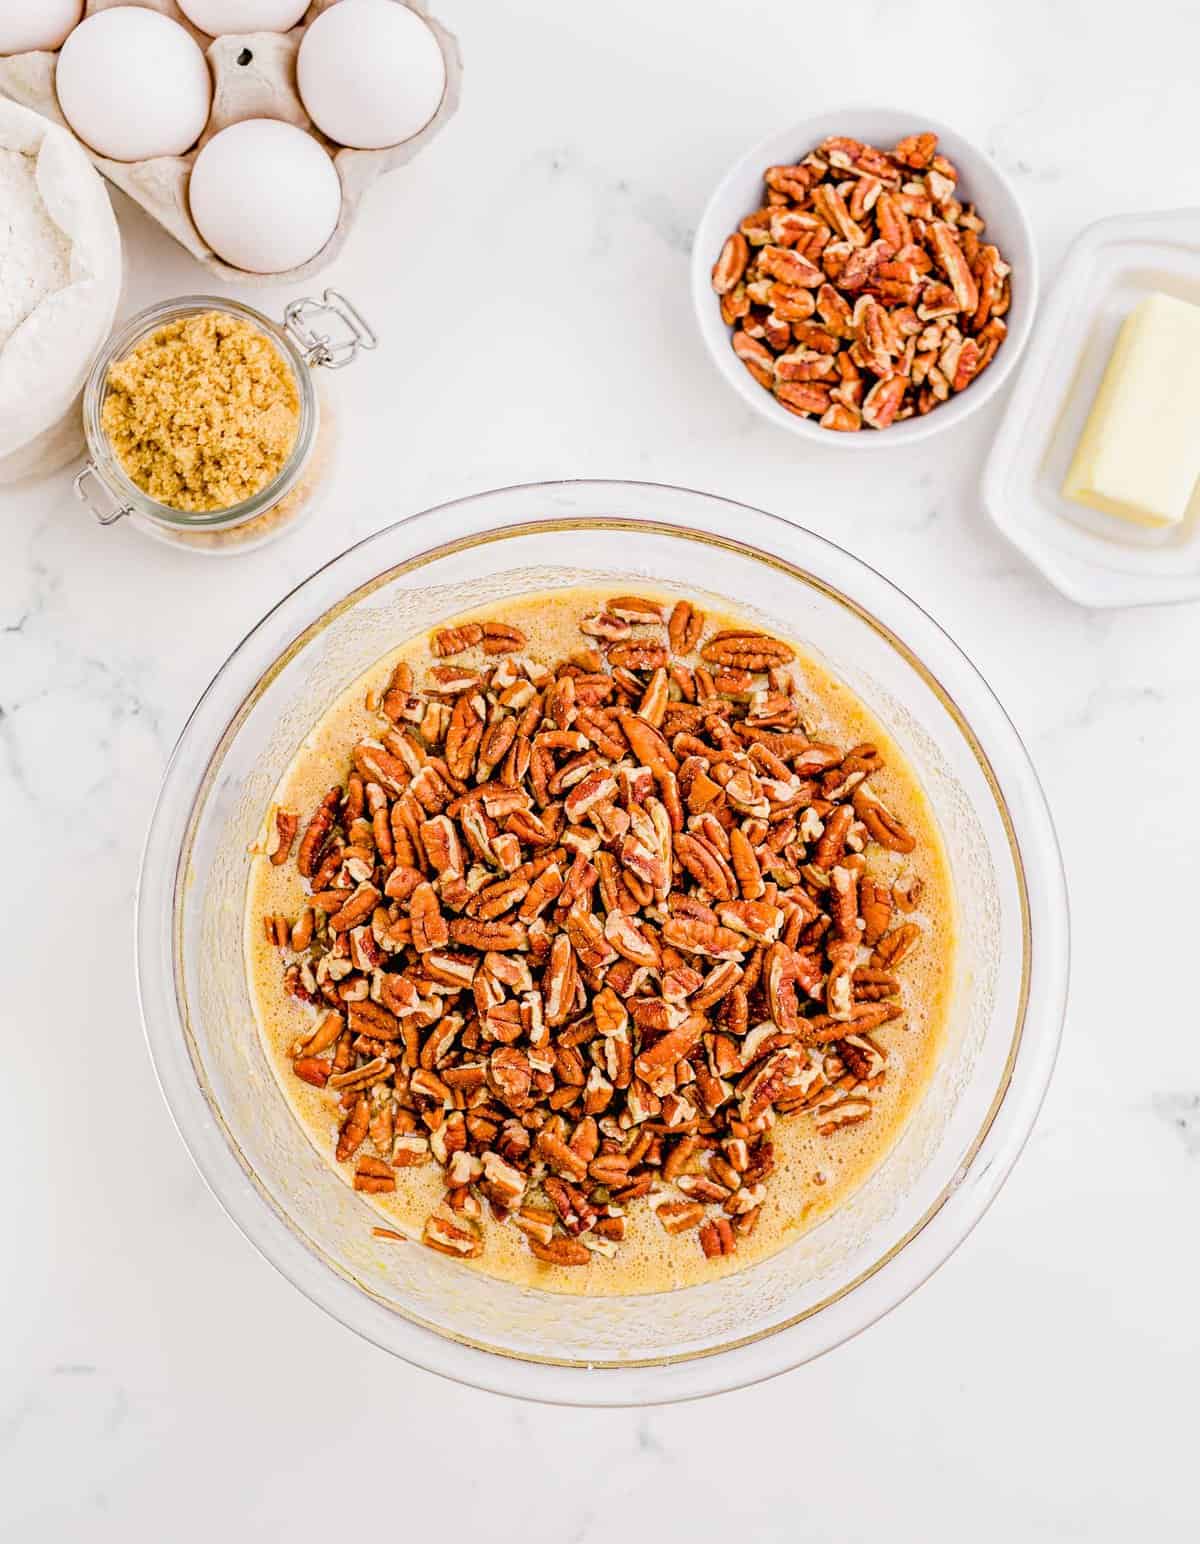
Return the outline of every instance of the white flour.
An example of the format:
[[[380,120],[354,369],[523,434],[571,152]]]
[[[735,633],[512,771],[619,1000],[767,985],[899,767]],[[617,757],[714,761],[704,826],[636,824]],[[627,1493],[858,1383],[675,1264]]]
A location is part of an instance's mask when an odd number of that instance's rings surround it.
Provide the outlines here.
[[[70,280],[71,244],[49,216],[37,188],[35,158],[16,150],[0,148],[0,352],[14,331],[46,297],[66,287]]]

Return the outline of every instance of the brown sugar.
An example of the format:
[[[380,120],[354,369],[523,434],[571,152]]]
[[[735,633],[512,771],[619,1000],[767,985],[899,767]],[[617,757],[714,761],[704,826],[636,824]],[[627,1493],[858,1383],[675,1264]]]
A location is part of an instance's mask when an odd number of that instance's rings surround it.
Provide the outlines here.
[[[300,418],[300,398],[292,370],[274,343],[258,328],[238,317],[213,310],[164,324],[110,367],[101,421],[116,457],[129,479],[158,503],[187,512],[210,512],[229,508],[257,494],[279,474],[296,444]]]

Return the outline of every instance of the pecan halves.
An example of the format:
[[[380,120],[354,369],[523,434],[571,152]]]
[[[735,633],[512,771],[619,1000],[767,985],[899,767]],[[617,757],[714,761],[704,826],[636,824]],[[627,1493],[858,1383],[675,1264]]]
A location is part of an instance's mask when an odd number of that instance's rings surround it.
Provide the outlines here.
[[[671,649],[676,654],[682,656],[692,653],[699,642],[703,629],[703,614],[698,611],[687,601],[680,600],[675,605],[671,612],[668,624],[668,636]]]
[[[909,922],[901,925],[881,938],[876,944],[871,957],[871,966],[877,969],[890,971],[911,954],[921,939],[921,929],[917,924]]]
[[[483,1237],[470,1222],[436,1212],[427,1219],[421,1241],[428,1247],[438,1252],[460,1259],[478,1258],[483,1252]]]
[[[513,625],[493,621],[484,623],[482,627],[482,647],[485,654],[490,655],[507,654],[524,647],[528,640],[523,630]]]
[[[739,233],[735,233],[727,238],[712,272],[713,290],[719,295],[725,295],[742,279],[749,257],[749,246],[745,236]]]
[[[712,283],[734,352],[757,382],[787,410],[836,433],[882,428],[932,409],[967,387],[989,363],[1007,333],[1003,317],[1011,303],[1011,269],[995,246],[981,242],[984,221],[956,197],[957,169],[937,151],[937,136],[927,131],[905,136],[889,153],[845,136],[832,136],[797,165],[767,167],[765,205],[744,218],[725,242],[713,268]]]
[[[854,791],[853,802],[854,811],[867,829],[871,837],[882,846],[901,853],[910,853],[915,849],[916,840],[903,824],[883,803],[875,794],[861,786]]]
[[[530,1251],[545,1264],[562,1267],[573,1267],[589,1265],[591,1259],[591,1252],[575,1239],[562,1235],[556,1235],[546,1242],[531,1234],[528,1239]]]
[[[699,1238],[704,1255],[710,1259],[733,1254],[736,1249],[736,1240],[730,1223],[725,1217],[707,1220],[700,1229]]]
[[[450,657],[463,652],[479,644],[483,636],[483,627],[476,622],[455,627],[444,628],[436,631],[431,637],[431,651],[438,658]]]
[[[353,1183],[356,1190],[372,1193],[387,1193],[395,1190],[396,1186],[395,1176],[389,1164],[377,1158],[368,1155],[359,1158],[356,1166]]]
[[[412,928],[412,945],[420,954],[442,948],[448,943],[451,936],[450,929],[442,913],[436,892],[431,884],[423,881],[416,887],[409,899],[408,907]]]
[[[343,1162],[353,1155],[367,1136],[369,1120],[369,1107],[366,1095],[360,1093],[354,1101],[346,1118],[341,1127],[336,1148],[336,1157],[339,1162]]]
[[[765,634],[751,631],[731,630],[715,634],[700,652],[704,660],[722,665],[738,667],[750,671],[764,671],[776,666],[788,663],[794,659],[794,650],[788,645]]]
[[[270,862],[275,866],[280,866],[286,862],[290,854],[299,824],[299,816],[293,812],[278,808],[274,815],[274,845],[270,853]]]
[[[892,893],[888,886],[865,878],[859,885],[859,901],[863,924],[862,942],[872,948],[887,930],[890,923],[893,907]]]
[[[309,822],[301,841],[297,859],[297,866],[302,876],[311,877],[315,871],[319,857],[335,821],[342,796],[341,785],[336,785],[328,790]]]
[[[881,799],[888,775],[874,745],[841,746],[812,736],[793,646],[752,626],[712,631],[691,602],[615,593],[579,623],[584,646],[557,662],[525,658],[523,630],[504,621],[462,621],[437,630],[420,671],[399,664],[377,704],[378,732],[361,738],[305,828],[295,860],[304,882],[300,914],[261,919],[282,960],[284,990],[320,1013],[288,1049],[292,1074],[336,1105],[335,1156],[362,1193],[390,1194],[399,1170],[437,1163],[448,1188],[421,1234],[427,1247],[458,1260],[481,1257],[486,1217],[524,1233],[532,1255],[550,1266],[581,1267],[621,1246],[629,1206],[653,1205],[663,1228],[714,1259],[730,1254],[759,1218],[773,1165],[768,1128],[795,1115],[827,1134],[869,1117],[872,1092],[887,1075],[886,1047],[869,1038],[905,1014],[901,965],[922,934],[916,921],[893,921],[920,901],[919,874],[897,879],[889,852],[912,852],[916,839]],[[769,266],[795,282],[864,224],[884,194],[863,185],[879,171],[856,170],[811,224],[767,216],[763,240],[742,232],[749,253],[769,248]],[[845,338],[880,363],[904,335],[868,280],[889,261],[868,245],[850,247],[865,291],[845,313],[822,282],[813,299],[794,366],[828,358]],[[285,862],[299,831],[299,819],[275,808],[269,819]],[[913,222],[898,173],[891,223]],[[831,151],[866,166],[869,147]]]

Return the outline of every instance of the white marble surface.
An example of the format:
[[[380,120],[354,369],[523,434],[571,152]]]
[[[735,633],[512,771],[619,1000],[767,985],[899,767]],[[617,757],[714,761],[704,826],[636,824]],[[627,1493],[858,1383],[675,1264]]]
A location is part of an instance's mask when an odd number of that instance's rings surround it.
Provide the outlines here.
[[[463,112],[427,156],[377,185],[332,279],[362,304],[384,335],[382,351],[338,380],[348,429],[341,474],[321,519],[282,545],[231,562],[205,562],[87,522],[64,476],[0,497],[0,834],[6,1030],[0,1113],[7,1155],[0,1296],[0,1537],[16,1540],[298,1539],[428,1532],[549,1544],[626,1537],[976,1541],[1197,1537],[1200,1518],[1192,1436],[1200,1353],[1200,1023],[1175,965],[1195,947],[1200,607],[1089,615],[1058,597],[983,523],[976,480],[1001,404],[944,443],[865,458],[805,448],[743,411],[704,358],[690,322],[685,270],[690,231],[714,178],[743,147],[787,119],[846,98],[928,107],[996,154],[1027,202],[1049,277],[1073,232],[1100,215],[1195,202],[1195,75],[1200,15],[1190,3],[1014,0],[1007,5],[851,2],[832,11],[769,0],[613,0],[604,6],[440,0],[465,49]],[[412,1371],[349,1335],[287,1286],[230,1225],[197,1176],[157,1094],[138,1024],[131,964],[131,904],[142,834],[166,756],[193,701],[233,644],[284,590],[354,538],[457,492],[563,474],[630,476],[691,484],[763,505],[823,531],[884,569],[947,626],[994,685],[1032,750],[1058,821],[1072,888],[1076,950],[1071,1014],[1054,1086],[1029,1148],[996,1205],[958,1254],[914,1298],[847,1348],[770,1385],[686,1408],[596,1414],[514,1405]],[[129,309],[200,286],[200,270],[124,203]]]

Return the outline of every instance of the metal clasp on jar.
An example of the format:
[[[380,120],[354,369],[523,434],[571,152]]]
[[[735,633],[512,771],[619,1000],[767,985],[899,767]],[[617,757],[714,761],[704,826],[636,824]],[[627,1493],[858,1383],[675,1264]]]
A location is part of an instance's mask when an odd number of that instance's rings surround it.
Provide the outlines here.
[[[118,503],[113,497],[111,488],[90,460],[73,480],[74,491],[77,497],[93,514],[100,525],[110,526],[132,513],[132,505]],[[107,497],[108,503],[98,503],[89,484],[97,484]]]
[[[284,315],[284,328],[298,345],[306,360],[312,366],[339,369],[352,362],[360,349],[374,350],[378,343],[377,335],[359,311],[338,291],[326,288],[321,299],[305,297],[288,303]],[[341,337],[317,329],[329,317],[341,324]]]

